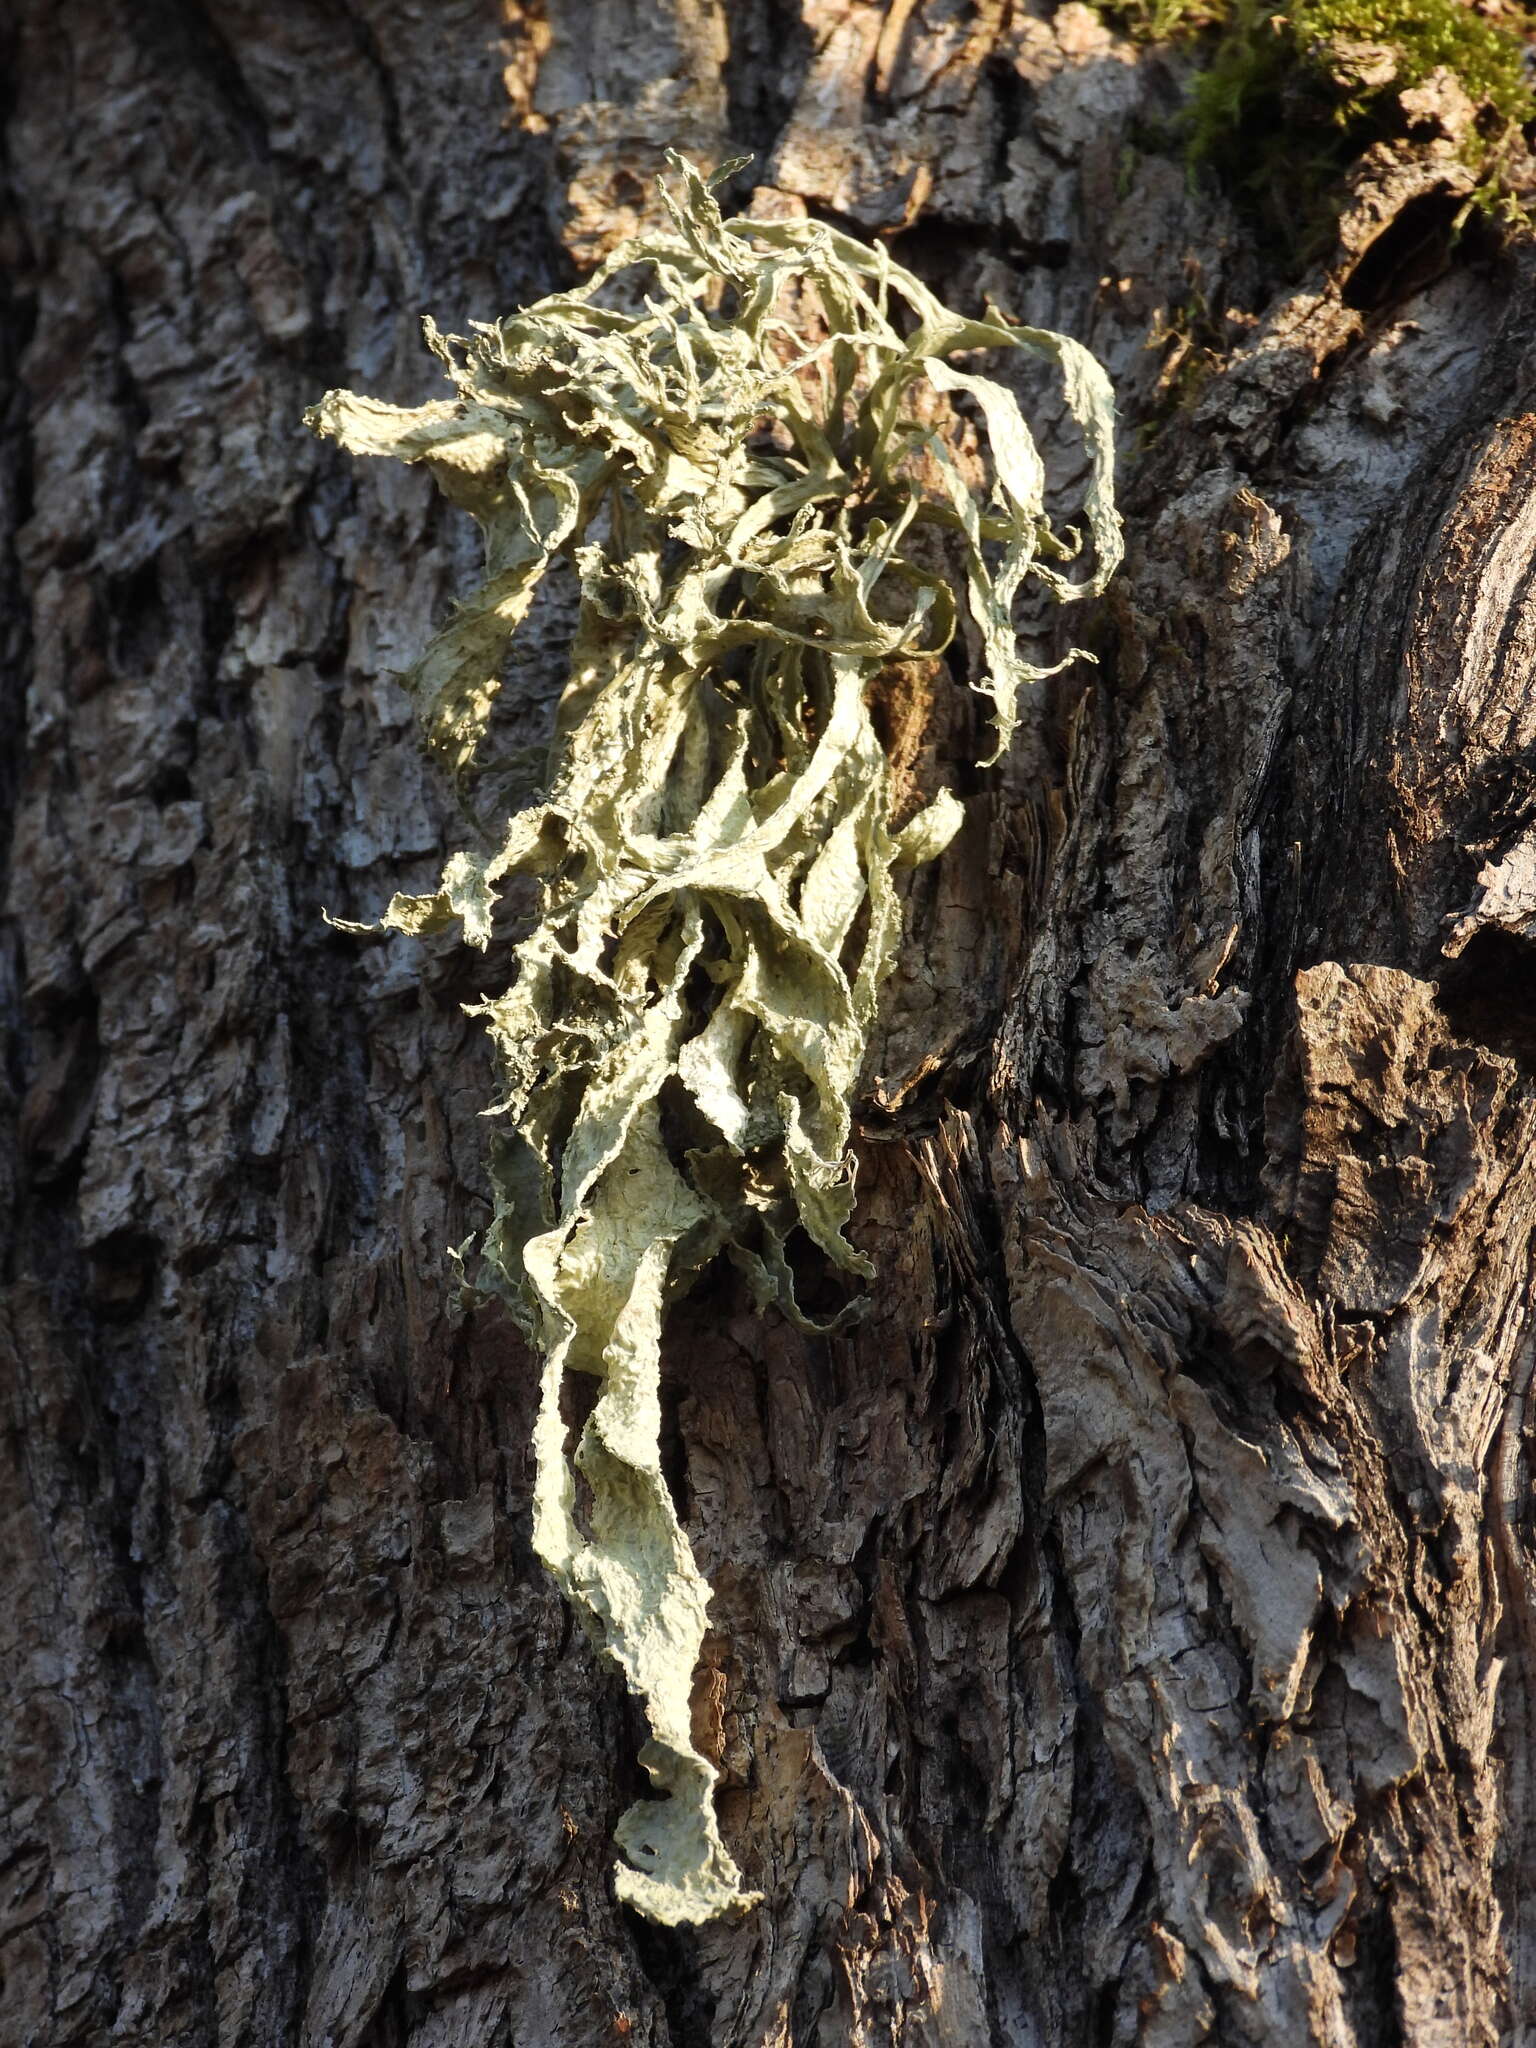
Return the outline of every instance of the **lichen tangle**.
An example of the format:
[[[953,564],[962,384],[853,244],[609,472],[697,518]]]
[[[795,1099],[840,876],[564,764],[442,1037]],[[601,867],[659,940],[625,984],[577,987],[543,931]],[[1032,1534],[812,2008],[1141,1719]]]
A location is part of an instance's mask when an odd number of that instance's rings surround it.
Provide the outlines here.
[[[850,1105],[901,924],[894,871],[940,852],[962,816],[948,792],[896,830],[889,767],[866,702],[866,686],[891,663],[942,651],[956,626],[956,595],[914,541],[924,527],[948,533],[983,661],[973,685],[990,700],[996,753],[1008,746],[1021,689],[1046,673],[1021,657],[1010,610],[1025,579],[1062,601],[1099,592],[1119,560],[1110,386],[1092,356],[1063,335],[953,314],[884,252],[809,220],[722,220],[712,181],[674,155],[668,229],[627,243],[584,285],[453,341],[427,328],[455,395],[408,410],[333,391],[305,418],[352,452],[423,463],[484,531],[486,577],[408,677],[430,745],[460,776],[482,769],[505,648],[557,553],[575,564],[581,601],[544,800],[508,819],[498,844],[453,854],[435,894],[392,899],[381,925],[412,934],[452,926],[483,951],[505,877],[536,876],[541,906],[506,990],[480,1003],[499,1069],[486,1273],[523,1321],[544,1363],[532,1522],[536,1551],[643,1706],[651,1732],[641,1757],[656,1790],[617,1824],[619,1898],[661,1922],[696,1922],[750,1900],[714,1818],[712,1770],[690,1734],[690,1695],[709,1599],[660,1467],[660,1346],[666,1306],[717,1251],[732,1257],[758,1299],[799,1319],[788,1246],[796,1230],[840,1269],[871,1271],[844,1234],[853,1209]],[[1087,537],[1047,519],[1043,463],[1014,394],[955,355],[1017,349],[1050,359],[1085,447]],[[560,1396],[571,1371],[599,1382],[572,1459]],[[978,496],[942,429],[962,415],[991,465]]]

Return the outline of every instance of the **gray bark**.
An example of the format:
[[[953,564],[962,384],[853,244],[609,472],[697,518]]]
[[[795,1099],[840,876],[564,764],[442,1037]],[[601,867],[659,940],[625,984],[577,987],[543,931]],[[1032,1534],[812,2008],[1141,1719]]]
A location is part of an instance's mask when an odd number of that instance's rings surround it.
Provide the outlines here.
[[[1145,140],[1177,98],[1168,57],[1130,49],[1071,0],[1049,16],[998,0],[527,0],[22,1],[8,26],[0,590],[5,851],[3,1167],[0,2037],[40,2048],[493,2048],[1263,2044],[1435,2048],[1536,2039],[1531,1267],[1536,1208],[1535,282],[1528,243],[1478,227],[1451,241],[1461,175],[1432,141],[1363,164],[1331,259],[1298,283],[1270,277],[1238,217]],[[632,226],[665,145],[759,152],[757,205],[820,209],[894,245],[952,299],[1068,329],[1101,354],[1122,396],[1131,558],[1088,634],[1101,659],[1047,684],[1008,763],[978,773],[975,707],[947,673],[890,713],[902,773],[967,795],[963,837],[911,886],[907,943],[861,1114],[859,1240],[879,1264],[871,1315],[844,1338],[806,1340],[713,1275],[676,1316],[668,1360],[668,1467],[716,1603],[697,1705],[729,1842],[763,1905],[698,1933],[658,1932],[612,1902],[609,1831],[635,1787],[635,1714],[532,1560],[527,1523],[532,1363],[497,1309],[459,1310],[442,1255],[484,1216],[480,968],[444,942],[364,948],[323,925],[430,882],[456,829],[395,680],[470,573],[472,538],[413,472],[352,466],[299,431],[304,406],[338,383],[406,403],[437,395],[417,316],[455,330],[549,290]],[[527,740],[544,731],[560,673],[558,592],[518,676]]]

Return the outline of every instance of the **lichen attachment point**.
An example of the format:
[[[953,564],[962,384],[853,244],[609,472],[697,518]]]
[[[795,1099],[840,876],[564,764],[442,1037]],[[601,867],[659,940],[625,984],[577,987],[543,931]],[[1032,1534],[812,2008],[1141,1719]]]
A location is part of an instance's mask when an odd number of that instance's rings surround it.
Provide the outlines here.
[[[417,934],[461,923],[468,944],[488,947],[499,882],[516,871],[538,876],[542,904],[507,992],[480,1003],[501,1071],[485,1269],[529,1331],[544,1360],[533,1515],[536,1550],[644,1707],[651,1734],[641,1756],[658,1792],[619,1821],[618,1896],[663,1923],[700,1921],[750,1899],[714,1820],[712,1768],[692,1744],[689,1706],[709,1598],[660,1469],[659,1346],[666,1304],[717,1251],[732,1257],[760,1301],[800,1318],[786,1245],[799,1229],[839,1268],[870,1271],[844,1235],[854,1203],[848,1148],[852,1096],[900,930],[893,871],[939,853],[962,815],[947,792],[896,832],[888,767],[866,705],[866,685],[889,663],[942,650],[956,625],[954,592],[912,542],[925,525],[955,537],[1000,753],[1013,731],[1019,690],[1046,673],[1020,657],[1010,607],[1028,577],[1062,600],[1101,591],[1119,559],[1109,382],[1089,353],[1062,335],[955,316],[886,254],[814,222],[722,221],[712,182],[674,155],[668,231],[628,243],[586,284],[452,342],[427,329],[456,395],[409,410],[333,391],[305,419],[351,451],[423,462],[485,533],[486,579],[408,677],[431,746],[460,775],[479,769],[505,648],[556,553],[575,562],[582,602],[546,799],[510,819],[498,847],[452,855],[435,894],[393,898],[381,925]],[[1015,348],[1051,359],[1086,447],[1088,547],[1046,519],[1042,462],[1015,396],[1001,383],[949,360],[959,352]],[[990,490],[978,497],[934,420],[958,393],[990,451]],[[560,1388],[573,1369],[601,1382],[574,1456],[585,1500],[567,1455]]]

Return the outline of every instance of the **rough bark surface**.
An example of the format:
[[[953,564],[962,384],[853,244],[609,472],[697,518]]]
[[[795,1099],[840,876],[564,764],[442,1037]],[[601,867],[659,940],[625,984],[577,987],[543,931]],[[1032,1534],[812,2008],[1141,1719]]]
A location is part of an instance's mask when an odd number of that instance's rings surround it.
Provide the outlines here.
[[[0,442],[0,782],[7,818],[0,1144],[1,1569],[0,2038],[43,2048],[489,2048],[1291,2044],[1464,2048],[1536,2038],[1536,1525],[1531,1514],[1536,995],[1536,264],[1519,241],[1449,234],[1461,176],[1433,142],[1366,160],[1327,265],[1277,285],[1226,206],[1145,141],[1176,101],[1169,59],[1121,43],[1085,9],[969,0],[507,0],[22,0],[0,33],[8,89]],[[1008,763],[978,776],[970,701],[947,674],[889,718],[903,772],[968,795],[965,833],[910,889],[908,940],[861,1112],[860,1241],[881,1272],[865,1323],[819,1343],[755,1314],[723,1274],[678,1312],[668,1347],[668,1468],[716,1605],[696,1706],[730,1846],[765,1903],[738,1921],[664,1935],[613,1904],[609,1832],[633,1784],[634,1714],[532,1560],[526,1515],[534,1372],[503,1316],[457,1308],[441,1255],[482,1217],[487,1048],[460,1008],[483,978],[450,944],[359,946],[323,926],[434,879],[452,823],[395,680],[467,577],[472,536],[413,472],[352,466],[299,431],[302,408],[334,384],[412,403],[436,390],[417,315],[457,328],[551,289],[632,227],[665,143],[759,153],[757,206],[819,210],[894,243],[949,296],[1071,331],[1105,359],[1122,397],[1131,559],[1089,632],[1102,659],[1046,685]],[[568,597],[554,590],[513,685],[524,739],[546,730]],[[1196,305],[1215,310],[1204,383],[1187,379]]]

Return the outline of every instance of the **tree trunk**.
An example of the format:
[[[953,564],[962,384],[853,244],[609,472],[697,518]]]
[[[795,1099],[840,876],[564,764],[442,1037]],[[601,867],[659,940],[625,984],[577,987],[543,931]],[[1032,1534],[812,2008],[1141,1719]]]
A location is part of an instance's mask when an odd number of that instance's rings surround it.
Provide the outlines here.
[[[1445,2048],[1536,2040],[1536,1532],[1529,1509],[1536,1144],[1535,264],[1524,240],[1450,231],[1461,175],[1435,142],[1376,149],[1359,168],[1327,266],[1279,284],[1235,213],[1147,142],[1178,102],[1171,59],[1119,41],[1076,1],[1036,14],[1004,1],[509,0],[23,0],[8,35],[1,762],[7,809],[4,1364],[0,2037],[14,2043],[273,2048],[1193,2044]],[[415,471],[353,465],[299,430],[301,411],[333,384],[412,404],[439,391],[417,324],[495,317],[587,267],[643,215],[664,144],[711,159],[755,149],[759,207],[804,207],[882,237],[962,310],[997,303],[1091,345],[1119,391],[1130,558],[1087,633],[1100,658],[1042,686],[1008,761],[980,772],[971,700],[941,677],[921,728],[892,736],[904,774],[966,796],[967,829],[909,888],[907,939],[860,1112],[858,1240],[878,1264],[871,1313],[846,1336],[802,1337],[715,1273],[673,1317],[666,1361],[668,1473],[715,1602],[696,1704],[728,1842],[762,1905],[697,1931],[659,1931],[613,1902],[610,1829],[637,1788],[635,1711],[533,1560],[527,1523],[534,1366],[498,1308],[459,1309],[443,1253],[483,1219],[488,1046],[463,1010],[481,971],[449,942],[364,947],[323,924],[432,883],[456,828],[395,680],[471,573],[473,536]],[[561,680],[558,601],[518,672],[533,744]]]

